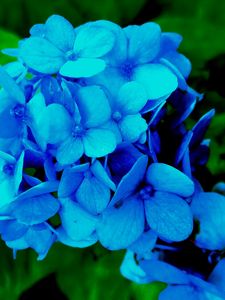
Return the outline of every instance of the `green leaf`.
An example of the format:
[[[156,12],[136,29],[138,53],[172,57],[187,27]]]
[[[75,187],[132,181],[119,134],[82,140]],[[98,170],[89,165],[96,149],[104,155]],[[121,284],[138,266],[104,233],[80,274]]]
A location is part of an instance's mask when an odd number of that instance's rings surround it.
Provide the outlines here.
[[[45,22],[48,17],[53,14],[59,14],[65,17],[75,26],[90,21],[98,19],[105,19],[117,22],[121,24],[128,24],[138,13],[147,0],[138,0],[140,1],[132,0],[88,0],[83,1],[77,0],[37,0],[39,1],[31,0],[1,0],[0,21],[0,26],[2,26],[18,33],[23,36],[28,35],[28,30],[33,24]],[[7,10],[7,18],[4,16]]]
[[[19,37],[16,35],[5,30],[0,28],[0,50],[7,48],[13,48],[18,46]],[[0,66],[2,63],[2,65],[15,60],[14,58],[10,57],[5,55],[0,52]]]

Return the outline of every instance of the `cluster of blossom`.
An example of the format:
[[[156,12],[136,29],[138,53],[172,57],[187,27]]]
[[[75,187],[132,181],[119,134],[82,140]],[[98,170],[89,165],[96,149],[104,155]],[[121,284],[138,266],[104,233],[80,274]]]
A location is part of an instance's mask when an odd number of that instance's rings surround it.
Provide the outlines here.
[[[72,25],[62,17],[55,15],[49,18],[46,23],[33,26],[30,31],[30,36],[19,43],[18,49],[7,49],[3,52],[18,58],[16,62],[10,63],[0,68],[0,178],[0,233],[7,246],[15,251],[32,247],[38,254],[38,259],[44,258],[55,241],[74,247],[86,247],[99,242],[106,248],[111,250],[128,249],[121,270],[122,274],[132,280],[139,282],[164,281],[169,285],[160,295],[160,299],[215,299],[207,296],[224,297],[225,292],[223,282],[225,266],[222,252],[225,247],[225,197],[219,193],[203,191],[196,175],[198,170],[206,164],[209,153],[209,141],[203,138],[215,110],[208,111],[191,129],[186,129],[185,122],[202,96],[190,88],[186,81],[191,69],[190,61],[177,51],[181,40],[180,35],[173,33],[162,33],[158,24],[149,23],[139,26],[129,26],[123,29],[117,25],[108,21],[91,22],[74,29]],[[196,260],[188,258],[196,252],[207,261],[203,270],[196,270]]]

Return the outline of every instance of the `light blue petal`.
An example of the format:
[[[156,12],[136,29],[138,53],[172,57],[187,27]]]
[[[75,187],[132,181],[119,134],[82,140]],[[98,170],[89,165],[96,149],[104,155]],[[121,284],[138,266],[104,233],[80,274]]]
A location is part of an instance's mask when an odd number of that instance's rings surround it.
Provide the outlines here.
[[[82,78],[82,77],[86,78],[91,77],[101,72],[105,69],[106,65],[104,61],[102,59],[88,58],[80,58],[74,61],[69,61],[67,62],[61,67],[60,72],[61,75],[66,77],[77,78]]]
[[[23,41],[19,50],[19,56],[22,61],[30,68],[36,71],[46,74],[53,74],[58,72],[60,68],[65,62],[64,53],[58,49],[52,44],[46,40],[42,38],[38,37],[31,37]]]
[[[7,241],[6,244],[9,248],[11,248],[15,250],[22,250],[28,248],[29,248],[29,246],[27,242],[25,241],[24,237],[20,237],[22,238],[11,241]]]
[[[110,189],[102,183],[90,173],[90,174],[85,177],[76,192],[76,200],[87,210],[91,213],[94,214],[98,214],[102,212],[107,206],[110,200]]]
[[[137,63],[141,64],[150,62],[156,57],[160,49],[160,44],[161,32],[160,27],[158,24],[151,22],[144,24],[140,26],[134,26],[132,25],[125,28],[125,32],[128,38],[128,57],[133,60]]]
[[[193,212],[194,218],[200,222],[200,231],[197,235],[195,241],[198,246],[201,247],[212,250],[221,250],[225,248],[225,230],[224,232],[225,220],[224,216],[225,214],[225,196],[212,192],[200,192],[194,196],[191,204],[191,208]]]
[[[73,49],[75,38],[75,32],[73,26],[66,19],[61,16],[57,15],[51,15],[53,16],[49,17],[45,25],[45,38],[47,39],[55,46],[59,49],[63,51],[68,51]]]
[[[80,240],[76,240],[72,239],[66,235],[66,234],[63,228],[61,227],[57,229],[57,235],[58,241],[59,241],[64,244],[68,246],[79,248],[85,248],[91,246],[97,242],[97,237],[96,233],[91,234],[90,236],[84,239]]]
[[[116,141],[118,145],[122,143],[122,138],[118,125],[118,123],[111,119],[112,120],[110,120],[101,126],[103,128],[112,132],[114,135],[116,139]]]
[[[113,133],[107,130],[98,128],[94,129],[95,128],[87,130],[85,135],[83,138],[84,151],[87,156],[95,158],[96,157],[101,157],[106,155],[114,151],[116,147],[116,139]]]
[[[74,50],[80,57],[87,58],[95,58],[100,57],[104,55],[111,50],[114,44],[114,42],[115,38],[111,31],[103,27],[97,26],[93,23],[89,23],[77,29],[76,34],[76,38],[74,46]]]
[[[100,181],[109,188],[114,191],[116,190],[116,188],[115,184],[110,178],[105,169],[102,165],[98,160],[94,160],[96,161],[91,165],[90,169],[93,175]]]
[[[115,204],[119,201],[131,195],[132,195],[139,184],[140,184],[144,177],[146,170],[148,162],[148,160],[147,156],[142,155],[144,156],[139,157],[130,170],[122,179],[119,184],[115,193],[110,203],[110,207],[111,206]]]
[[[15,181],[15,193],[17,193],[19,189],[20,184],[22,180],[23,172],[24,156],[24,151],[23,151],[20,156],[15,167],[14,179]]]
[[[40,135],[47,143],[54,144],[58,143],[68,137],[72,131],[72,119],[68,112],[67,111],[62,105],[58,104],[51,104],[43,111],[40,122],[39,123],[41,126],[41,131]]]
[[[148,283],[151,281],[143,270],[137,263],[135,259],[135,254],[131,251],[128,250],[126,253],[120,268],[120,271],[123,276],[128,279],[139,284],[142,283]]]
[[[185,201],[185,200],[173,194],[168,193],[164,192],[155,192],[154,196],[145,201],[145,208],[147,221],[151,229],[152,229],[163,239],[176,242],[182,241],[188,238],[191,233],[193,229],[193,219],[190,207]]]
[[[1,196],[0,207],[1,208],[7,204],[11,203],[13,201],[15,194],[14,183],[14,179],[10,177],[11,178],[9,178],[5,180],[1,180],[0,185],[0,192]]]
[[[64,142],[60,144],[57,150],[56,155],[57,160],[60,164],[65,165],[71,164],[74,163],[80,159],[84,152],[84,149],[82,139],[79,137],[74,137],[70,136],[72,137],[67,138]]]
[[[59,197],[62,198],[67,197],[73,194],[79,186],[81,183],[84,177],[84,172],[88,171],[89,167],[89,165],[87,162],[86,164],[80,165],[75,166],[70,168],[70,167],[65,169],[63,172],[60,182],[58,192]]]
[[[137,239],[138,239],[143,232],[144,228],[144,211],[142,202],[135,198],[128,198],[118,207],[111,207],[105,210],[102,214],[102,218],[98,225],[97,232],[99,240],[104,247],[111,250],[116,250],[123,249],[127,247],[133,243]]]
[[[44,37],[45,33],[45,25],[43,24],[36,24],[32,26],[29,31],[30,35],[34,37],[36,36],[37,37]]]
[[[169,165],[162,163],[152,163],[148,169],[147,174],[147,180],[154,188],[155,189],[160,191],[164,191],[176,194],[183,197],[188,197],[192,195],[194,191],[194,184],[192,180],[183,173],[177,169]]]
[[[56,214],[59,209],[60,206],[58,201],[52,196],[47,194],[45,195],[41,195],[34,197],[29,198],[15,201],[13,214],[17,219],[20,222],[27,225],[32,225],[41,223],[45,221],[51,217]]]
[[[134,73],[133,80],[135,80],[141,84],[143,84],[143,85],[146,90],[149,99],[152,100],[158,99],[165,96],[169,96],[177,87],[178,86],[178,82],[176,76],[166,67],[162,65],[158,64],[147,64],[149,65],[144,65],[136,68]]]
[[[49,119],[49,116],[45,116],[49,113],[47,113],[45,99],[42,93],[38,93],[27,103],[26,108],[26,114],[29,119],[28,126],[29,126],[31,130],[35,140],[39,147],[44,151],[46,150],[47,143],[46,138],[46,133],[49,137],[49,130],[47,126],[45,118]],[[41,128],[42,130],[39,129]]]
[[[0,67],[0,86],[4,88],[4,89],[12,99],[14,99],[17,103],[24,104],[25,104],[25,96],[23,90],[17,84],[15,80],[5,71],[3,67]]]
[[[95,230],[98,219],[83,209],[82,210],[81,206],[77,203],[68,198],[63,198],[62,200],[61,198],[62,208],[60,214],[63,229],[64,229],[66,234],[71,238],[75,240],[82,240],[88,238]]]
[[[78,96],[76,101],[78,105],[79,111],[81,115],[81,122],[83,123],[86,128],[97,127],[103,124],[107,121],[108,121],[111,115],[111,109],[107,98],[103,90],[98,86],[87,86],[89,87],[84,87],[79,90]]]
[[[143,133],[147,130],[148,126],[144,118],[139,114],[134,114],[136,115],[128,115],[123,118],[118,124],[120,131],[124,141],[127,141],[133,143],[137,141]]]
[[[146,103],[148,99],[147,93],[142,85],[134,81],[132,81],[127,83],[122,86],[119,92],[118,98],[116,102],[117,107],[119,107],[121,112],[126,115],[130,115],[138,113],[143,108]]]

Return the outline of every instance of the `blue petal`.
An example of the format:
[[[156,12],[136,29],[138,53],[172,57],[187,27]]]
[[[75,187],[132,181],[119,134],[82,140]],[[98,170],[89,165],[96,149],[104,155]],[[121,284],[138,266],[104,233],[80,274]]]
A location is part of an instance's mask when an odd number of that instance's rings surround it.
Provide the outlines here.
[[[85,248],[90,246],[96,243],[97,241],[97,237],[96,233],[94,233],[84,239],[80,240],[76,240],[69,238],[62,227],[61,227],[57,229],[57,236],[59,241],[64,244],[72,247],[81,248]]]
[[[90,174],[86,175],[76,192],[76,200],[87,210],[91,213],[93,214],[97,214],[102,212],[107,206],[110,200],[110,189],[93,176]]]
[[[160,43],[161,31],[159,25],[153,22],[149,22],[144,24],[140,26],[129,26],[124,29],[126,34],[128,38],[128,57],[133,60],[137,63],[141,64],[148,63],[154,59],[157,55],[160,49]]]
[[[193,287],[188,285],[183,285],[185,286],[171,286],[167,287],[164,291],[162,291],[159,297],[159,300],[169,300],[167,299],[174,300],[192,300],[203,299],[205,298],[201,298],[204,294],[203,290],[202,292],[197,290]]]
[[[200,232],[197,234],[195,242],[200,247],[212,250],[221,250],[225,248],[225,230],[224,232],[225,220],[224,216],[225,214],[225,197],[219,194],[211,192],[200,192],[194,196],[191,204],[191,208],[193,212],[194,218],[200,222]]]
[[[90,168],[93,175],[100,181],[112,190],[115,191],[116,189],[115,183],[111,180],[105,169],[102,165],[97,159],[91,166]]]
[[[164,192],[155,192],[154,196],[145,201],[145,208],[147,221],[151,228],[163,239],[176,242],[184,240],[188,238],[191,233],[193,229],[193,219],[191,211],[189,205],[181,198],[173,194],[168,193]]]
[[[116,102],[116,104],[120,109],[121,112],[126,115],[126,114],[130,115],[138,113],[143,108],[146,103],[148,99],[147,93],[146,92],[142,85],[134,81],[132,81],[127,83],[122,86],[119,92],[118,99]]]
[[[211,120],[215,113],[215,111],[216,110],[212,109],[200,118],[200,119],[193,128],[192,130],[193,132],[193,137],[190,143],[190,146],[193,147],[197,144],[199,144],[202,140],[211,121]]]
[[[85,127],[89,128],[93,127],[97,127],[103,124],[107,121],[108,121],[111,115],[111,108],[110,108],[108,100],[104,92],[100,87],[96,86],[87,86],[89,87],[84,87],[79,90],[77,101],[76,101],[78,105],[79,111],[81,115],[82,120],[81,120]]]
[[[85,135],[83,138],[84,151],[87,156],[95,158],[96,157],[101,157],[106,155],[114,151],[116,147],[116,139],[113,133],[108,130],[98,128],[94,129],[95,128],[87,130]]]
[[[111,31],[110,31],[103,27],[98,26],[97,27],[95,23],[89,23],[84,25],[77,29],[76,34],[76,38],[74,46],[74,52],[80,56],[80,57],[87,58],[95,58],[100,57],[104,55],[111,50],[114,44],[114,40],[115,40],[114,36]]]
[[[66,234],[71,238],[75,240],[82,240],[88,238],[95,230],[98,219],[86,211],[77,203],[68,198],[65,198],[61,199],[62,204],[62,208],[60,212],[60,215],[63,229],[64,229]]]
[[[129,250],[133,251],[136,254],[140,257],[143,258],[147,258],[152,255],[151,254],[152,249],[155,247],[156,241],[158,237],[156,233],[152,230],[148,230],[148,231],[143,233],[134,243],[129,246]]]
[[[154,188],[155,189],[160,191],[164,191],[176,194],[183,197],[188,197],[192,195],[194,191],[194,186],[193,181],[180,171],[173,167],[169,165],[167,165],[163,163],[152,163],[148,169],[147,174],[147,180]]]
[[[80,159],[84,152],[84,149],[82,139],[79,137],[72,137],[72,136],[68,138],[65,141],[60,144],[57,150],[56,155],[57,160],[60,164],[65,165],[74,163]]]
[[[142,156],[137,159],[137,160],[128,173],[124,176],[120,182],[114,195],[110,203],[111,206],[117,203],[119,200],[124,199],[132,194],[143,179],[145,174],[148,161],[148,160],[147,156]]]
[[[20,238],[27,232],[28,228],[28,226],[24,224],[20,223],[15,220],[8,220],[10,221],[6,221],[4,225],[4,229],[2,233],[2,239],[5,241],[10,241],[15,240]]]
[[[189,283],[189,280],[188,275],[184,272],[173,266],[167,263],[158,260],[152,259],[150,260],[146,260],[140,261],[140,267],[143,269],[147,276],[151,276],[151,281],[157,281],[164,282],[170,284],[185,284]]]
[[[158,99],[165,96],[169,96],[177,87],[178,86],[178,82],[176,76],[166,67],[162,65],[158,64],[149,64],[147,65],[141,66],[136,68],[135,71],[133,79],[142,84],[145,88],[149,99],[151,100]]]
[[[47,195],[42,195],[35,197],[19,200],[15,201],[14,206],[14,210],[13,214],[17,219],[20,222],[24,224],[31,225],[42,223],[51,217],[56,214],[60,207],[59,203],[53,196],[46,194]]]
[[[104,61],[105,60],[94,58],[78,58],[77,60],[73,61],[69,61],[67,62],[61,67],[60,72],[61,75],[66,77],[77,78],[82,78],[82,77],[86,78],[91,77],[101,72],[105,69],[106,65]]]
[[[132,143],[136,142],[140,137],[147,129],[148,127],[146,122],[144,118],[142,118],[140,114],[136,114],[134,115],[128,115],[123,118],[118,124],[124,141],[128,141]]]
[[[53,74],[58,72],[60,68],[65,62],[64,53],[55,47],[53,44],[42,38],[36,37],[31,37],[23,41],[19,50],[19,56],[24,63],[30,68],[36,71],[46,74]]]
[[[147,283],[151,281],[143,270],[137,263],[134,256],[135,256],[134,253],[128,250],[126,253],[122,263],[120,269],[121,274],[126,278],[133,281],[133,282],[140,283]]]
[[[123,249],[127,247],[133,243],[137,239],[138,239],[143,232],[144,228],[144,211],[142,202],[138,199],[134,198],[128,198],[118,207],[111,207],[105,210],[102,214],[102,218],[98,225],[97,232],[99,239],[102,245],[108,249],[113,250]]]
[[[16,100],[17,103],[24,104],[25,102],[25,98],[23,90],[18,86],[16,82],[4,69],[5,68],[0,67],[0,84],[9,95],[12,99]]]
[[[54,235],[53,234],[47,226],[43,224],[33,226],[29,228],[28,232],[26,233],[25,238],[26,242],[30,245],[28,246],[32,248],[39,254],[38,259],[39,260],[41,260],[45,258],[49,250],[55,239]]]
[[[47,182],[43,182],[33,187],[18,195],[15,199],[16,200],[21,200],[26,199],[30,197],[34,197],[45,194],[57,191],[59,184],[59,182],[57,181],[45,181]]]
[[[58,104],[50,104],[43,112],[41,118],[41,132],[40,134],[43,139],[47,142],[51,144],[54,144],[59,142],[63,140],[67,137],[68,137],[72,130],[72,119],[67,111],[62,105]]]
[[[88,171],[89,167],[89,165],[87,162],[86,164],[80,165],[75,166],[70,168],[66,168],[63,172],[60,182],[58,192],[59,197],[62,198],[67,197],[73,194],[74,193],[81,183],[84,177],[84,172]]]
[[[17,193],[19,189],[20,184],[21,184],[23,173],[24,156],[24,151],[23,151],[20,156],[15,167],[15,176],[14,174],[15,182],[15,193]]]
[[[53,16],[49,17],[46,23],[45,28],[45,38],[47,39],[55,46],[59,49],[63,51],[68,51],[73,49],[75,38],[75,34],[73,26],[64,18],[62,16],[56,15],[51,15]]]
[[[225,258],[222,258],[217,264],[210,275],[208,279],[209,282],[213,284],[220,290],[224,293],[225,293],[225,288],[224,284],[225,280]]]

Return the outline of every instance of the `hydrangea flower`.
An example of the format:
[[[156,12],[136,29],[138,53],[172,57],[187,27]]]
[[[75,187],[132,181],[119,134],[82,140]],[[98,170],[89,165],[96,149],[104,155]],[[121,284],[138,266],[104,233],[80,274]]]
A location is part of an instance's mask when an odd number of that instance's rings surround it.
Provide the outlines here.
[[[186,81],[191,70],[191,63],[177,50],[182,39],[177,33],[162,33],[158,25],[151,22],[138,26],[134,25],[123,28],[109,21],[90,22],[75,28],[61,16],[53,15],[43,24],[34,25],[30,31],[30,36],[19,42],[18,49],[7,49],[3,52],[15,56],[19,60],[0,68],[0,233],[7,246],[15,251],[31,248],[37,252],[39,260],[44,258],[55,241],[76,248],[84,248],[99,242],[109,250],[127,249],[127,254],[120,270],[124,276],[138,283],[161,281],[168,285],[158,299],[223,299],[225,293],[223,283],[224,262],[223,253],[225,242],[223,229],[224,217],[224,189],[222,185],[216,186],[213,192],[204,192],[198,173],[199,169],[204,171],[209,153],[209,140],[203,138],[215,111],[210,109],[191,129],[187,129],[185,122],[203,96],[189,87]]]

